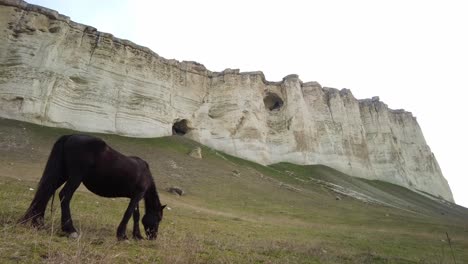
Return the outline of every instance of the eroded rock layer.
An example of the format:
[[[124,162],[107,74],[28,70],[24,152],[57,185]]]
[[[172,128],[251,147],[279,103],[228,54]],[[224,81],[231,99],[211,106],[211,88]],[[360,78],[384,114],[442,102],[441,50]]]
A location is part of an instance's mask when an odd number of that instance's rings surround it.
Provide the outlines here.
[[[411,113],[401,110],[391,110],[377,98],[357,100],[348,89],[340,90],[322,87],[316,82],[302,83],[296,75],[289,75],[280,82],[268,82],[260,71],[244,73],[228,69],[222,72],[210,72],[202,64],[164,59],[148,49],[99,31],[92,27],[76,23],[55,11],[18,1],[0,0],[0,116],[50,126],[64,127],[78,130],[111,133],[137,137],[157,137],[175,134],[184,135],[213,148],[263,164],[269,164],[284,161],[300,164],[324,164],[354,176],[382,180],[431,193],[453,202],[451,192],[415,118]]]

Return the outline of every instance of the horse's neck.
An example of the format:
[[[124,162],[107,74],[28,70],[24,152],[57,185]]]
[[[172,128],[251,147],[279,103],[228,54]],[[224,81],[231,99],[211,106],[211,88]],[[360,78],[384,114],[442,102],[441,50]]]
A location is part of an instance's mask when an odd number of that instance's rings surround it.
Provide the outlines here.
[[[144,197],[145,205],[146,212],[151,212],[155,213],[156,212],[160,209],[161,205],[159,197],[157,193],[155,184],[153,182],[152,184],[147,191]]]

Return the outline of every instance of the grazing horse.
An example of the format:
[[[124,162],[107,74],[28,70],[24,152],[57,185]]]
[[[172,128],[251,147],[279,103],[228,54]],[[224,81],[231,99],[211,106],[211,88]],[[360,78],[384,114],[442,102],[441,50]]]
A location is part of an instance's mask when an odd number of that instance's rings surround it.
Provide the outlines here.
[[[122,154],[113,149],[102,140],[98,138],[86,135],[66,135],[60,137],[55,143],[52,149],[36,193],[24,216],[20,219],[20,223],[32,222],[33,226],[39,226],[43,225],[45,211],[49,200],[60,186],[65,183],[59,194],[61,205],[61,229],[70,236],[76,238],[78,234],[73,224],[70,211],[70,202],[74,193],[82,182],[91,192],[104,197],[130,197],[130,202],[117,229],[117,239],[122,240],[127,239],[126,232],[126,226],[132,214],[134,222],[133,235],[134,239],[143,239],[139,227],[139,200],[144,199],[146,212],[142,219],[143,226],[148,239],[156,239],[158,232],[159,224],[163,217],[163,210],[165,206],[161,205],[154,181],[147,162],[137,157],[129,157]]]

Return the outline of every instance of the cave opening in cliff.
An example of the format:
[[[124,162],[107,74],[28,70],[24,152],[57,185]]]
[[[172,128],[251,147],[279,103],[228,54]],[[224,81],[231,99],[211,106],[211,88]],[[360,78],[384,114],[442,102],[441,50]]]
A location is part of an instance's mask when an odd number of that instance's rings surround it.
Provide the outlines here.
[[[176,120],[173,125],[172,128],[172,134],[175,135],[183,136],[184,135],[190,131],[190,128],[186,119],[181,119],[183,120]]]
[[[280,110],[284,103],[283,101],[277,94],[273,93],[268,93],[264,98],[264,104],[266,108],[270,111],[275,111]]]

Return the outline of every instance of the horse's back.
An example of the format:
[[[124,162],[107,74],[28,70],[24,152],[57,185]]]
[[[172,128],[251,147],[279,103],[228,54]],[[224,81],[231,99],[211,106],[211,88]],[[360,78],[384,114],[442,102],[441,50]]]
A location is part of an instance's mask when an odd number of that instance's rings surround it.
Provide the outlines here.
[[[88,135],[78,134],[74,134],[69,136],[66,143],[66,146],[69,150],[70,148],[94,152],[99,152],[104,150],[104,149],[107,145],[105,141],[97,137],[92,136]]]

